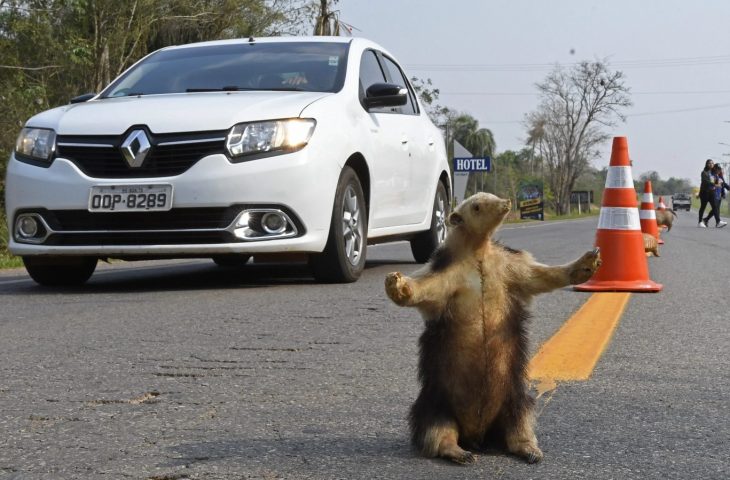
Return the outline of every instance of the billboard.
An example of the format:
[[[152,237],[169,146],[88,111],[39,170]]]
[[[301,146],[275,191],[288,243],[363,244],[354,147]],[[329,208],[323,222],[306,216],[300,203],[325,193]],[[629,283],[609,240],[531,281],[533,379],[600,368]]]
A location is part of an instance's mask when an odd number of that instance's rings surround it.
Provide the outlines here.
[[[531,219],[544,220],[544,208],[543,189],[542,182],[535,181],[524,182],[519,185],[517,193],[517,200],[521,219]]]

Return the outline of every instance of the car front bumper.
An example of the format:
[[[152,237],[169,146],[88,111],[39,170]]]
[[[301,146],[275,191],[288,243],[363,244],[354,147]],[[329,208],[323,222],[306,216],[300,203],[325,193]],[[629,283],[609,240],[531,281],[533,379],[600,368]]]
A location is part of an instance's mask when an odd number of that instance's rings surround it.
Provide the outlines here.
[[[338,171],[323,160],[313,161],[308,149],[295,153],[232,164],[223,154],[214,154],[201,159],[187,171],[174,177],[103,179],[89,177],[70,161],[59,157],[47,169],[21,162],[11,156],[7,171],[6,194],[6,210],[10,231],[9,250],[16,255],[89,255],[103,257],[128,256],[204,256],[233,253],[321,252],[326,244]],[[168,184],[173,186],[172,210],[166,212],[88,212],[89,193],[92,186]],[[297,226],[297,235],[291,238],[246,240],[235,237],[233,222],[240,212],[251,208],[271,208],[285,212]],[[24,243],[15,238],[15,217],[24,212],[31,212],[43,218],[43,224],[49,231],[42,243]]]

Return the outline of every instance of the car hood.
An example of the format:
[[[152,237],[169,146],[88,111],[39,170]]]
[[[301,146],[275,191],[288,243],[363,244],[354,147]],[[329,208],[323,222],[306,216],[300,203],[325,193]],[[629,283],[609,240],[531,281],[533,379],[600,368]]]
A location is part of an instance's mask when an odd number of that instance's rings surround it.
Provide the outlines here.
[[[298,117],[305,107],[319,99],[332,94],[319,92],[210,92],[99,99],[79,104],[69,105],[46,111],[33,117],[27,122],[28,126],[54,129],[59,135],[114,135],[123,133],[132,126],[145,125],[154,133],[162,133],[225,130],[238,123],[261,120]]]

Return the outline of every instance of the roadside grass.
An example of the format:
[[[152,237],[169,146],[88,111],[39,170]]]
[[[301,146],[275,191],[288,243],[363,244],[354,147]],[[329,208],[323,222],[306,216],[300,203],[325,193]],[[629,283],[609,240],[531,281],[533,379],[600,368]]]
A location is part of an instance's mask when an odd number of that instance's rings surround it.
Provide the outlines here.
[[[10,254],[7,249],[9,235],[4,215],[0,215],[0,269],[18,268],[23,266],[21,258]]]
[[[558,221],[578,219],[598,216],[600,212],[600,206],[592,206],[590,212],[586,212],[584,211],[579,214],[576,212],[566,215],[557,215],[553,212],[548,210],[544,212],[545,221]],[[527,219],[519,219],[519,212],[512,212],[504,222],[506,224],[517,224],[533,222],[539,222],[539,220]]]

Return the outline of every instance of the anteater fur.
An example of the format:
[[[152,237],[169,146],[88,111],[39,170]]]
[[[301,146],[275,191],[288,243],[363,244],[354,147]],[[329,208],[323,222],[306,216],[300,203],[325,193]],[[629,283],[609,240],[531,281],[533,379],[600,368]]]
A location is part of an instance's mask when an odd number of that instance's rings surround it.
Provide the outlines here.
[[[493,241],[491,237],[511,208],[510,202],[490,194],[480,193],[464,201],[449,217],[449,236],[427,265],[410,278],[397,272],[388,275],[385,283],[387,295],[398,305],[417,307],[425,320],[425,329],[419,341],[419,380],[422,388],[411,409],[409,419],[412,443],[424,456],[445,458],[458,463],[471,463],[476,459],[471,451],[500,445],[531,463],[543,458],[534,433],[533,400],[529,394],[526,379],[528,343],[527,332],[529,301],[535,295],[588,280],[601,263],[597,250],[589,252],[570,264],[552,267],[537,263],[528,252],[515,250]]]

